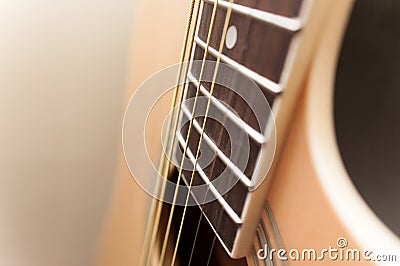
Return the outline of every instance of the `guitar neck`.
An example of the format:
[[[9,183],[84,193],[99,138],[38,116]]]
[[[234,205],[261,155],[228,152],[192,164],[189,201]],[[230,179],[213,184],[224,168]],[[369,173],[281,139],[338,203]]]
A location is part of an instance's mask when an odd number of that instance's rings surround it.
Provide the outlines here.
[[[298,47],[298,36],[307,17],[307,7],[302,0],[274,1],[237,1],[233,2],[206,0],[199,3],[199,18],[194,29],[189,60],[192,64],[187,74],[187,84],[184,88],[184,99],[186,103],[181,105],[180,129],[175,133],[179,145],[178,150],[184,151],[187,158],[177,155],[178,161],[186,160],[192,170],[182,169],[182,179],[188,187],[204,185],[208,187],[205,195],[192,192],[194,201],[200,206],[202,212],[225,249],[233,257],[240,257],[246,255],[252,239],[248,232],[254,232],[260,212],[263,200],[254,190],[264,179],[273,159],[275,148],[275,131],[274,116],[278,115],[279,107],[289,79]],[[205,162],[198,158],[198,150],[207,151],[215,155],[213,159]]]

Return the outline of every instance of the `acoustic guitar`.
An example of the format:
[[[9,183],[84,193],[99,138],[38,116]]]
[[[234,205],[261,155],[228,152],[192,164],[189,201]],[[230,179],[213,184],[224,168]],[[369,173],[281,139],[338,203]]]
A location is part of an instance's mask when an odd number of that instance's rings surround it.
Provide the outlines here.
[[[164,142],[165,149],[159,157],[159,175],[153,197],[148,196],[130,179],[127,166],[122,162],[121,178],[117,182],[114,199],[97,261],[99,265],[334,265],[400,265],[400,139],[400,2],[396,0],[194,0],[190,3],[177,1],[146,1],[141,7],[153,13],[141,15],[141,20],[154,26],[137,33],[148,46],[136,47],[137,54],[144,53],[133,63],[139,66],[142,80],[160,63],[157,56],[171,52],[171,57],[176,57],[182,38],[172,38],[176,32],[185,32],[180,61],[185,63],[180,66],[170,109],[164,108],[165,113],[173,110]],[[183,31],[183,9],[189,10],[189,21]],[[208,151],[213,155],[207,164],[200,157]],[[160,144],[154,141],[149,149],[155,151]],[[180,185],[169,191],[167,183]],[[134,154],[138,160],[146,154]],[[153,57],[150,49],[157,47]],[[125,120],[135,118],[126,114]],[[152,134],[158,135],[159,130],[154,129]]]

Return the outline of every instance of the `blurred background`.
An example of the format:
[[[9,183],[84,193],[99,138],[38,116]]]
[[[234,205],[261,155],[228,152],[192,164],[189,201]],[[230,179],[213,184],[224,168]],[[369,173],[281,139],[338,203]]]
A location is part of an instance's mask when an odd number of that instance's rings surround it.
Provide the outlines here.
[[[124,110],[132,93],[150,75],[167,66],[178,62],[186,23],[189,2],[178,0],[161,1],[155,0],[138,1],[134,0],[97,1],[83,0],[0,0],[0,265],[136,265],[140,254],[148,205],[144,202],[150,198],[138,187],[129,173],[122,156],[121,133]],[[159,135],[150,131],[149,152],[157,155]],[[164,13],[168,8],[173,8],[174,12]]]
[[[119,155],[120,134],[131,56],[136,1],[120,0],[115,1],[63,0],[0,0],[0,265],[89,265],[93,263],[113,188]]]

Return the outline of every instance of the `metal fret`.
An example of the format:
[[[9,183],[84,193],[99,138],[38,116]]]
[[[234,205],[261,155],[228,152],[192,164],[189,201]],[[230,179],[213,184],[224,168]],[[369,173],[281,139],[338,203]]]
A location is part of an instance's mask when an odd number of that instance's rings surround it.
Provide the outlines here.
[[[251,180],[232,162],[219,148],[205,132],[203,132],[203,138],[207,143],[211,149],[215,152],[224,164],[234,173],[236,177],[238,177],[241,182],[248,188],[251,186]],[[191,115],[189,110],[183,105],[182,105],[181,109],[188,119],[192,119],[192,115]],[[193,125],[194,127],[198,132],[200,135],[202,131],[201,127],[196,120],[197,119],[193,119]]]
[[[175,132],[178,139],[179,143],[183,149],[186,149],[188,157],[194,166],[195,164],[195,168],[204,182],[206,183],[210,190],[216,198],[225,211],[232,220],[232,221],[238,225],[242,224],[242,220],[241,219],[226,201],[211,182],[198,163],[195,158],[189,147],[185,147],[185,141],[181,134],[179,132]]]
[[[276,26],[292,32],[298,32],[302,27],[302,22],[297,18],[290,18],[283,16],[264,11],[225,1],[218,1],[218,6],[226,9],[231,8],[233,12],[241,14]],[[214,4],[216,0],[203,0],[208,3]]]
[[[274,82],[267,78],[262,76],[239,63],[223,54],[218,52],[218,51],[210,46],[208,46],[208,51],[212,56],[221,58],[221,61],[229,65],[235,69],[248,76],[260,85],[267,89],[276,94],[281,93],[283,89],[281,85]],[[194,40],[196,44],[202,48],[202,49],[206,49],[207,44],[203,41],[197,36],[195,36]]]
[[[211,100],[211,101],[217,109],[219,109],[222,113],[226,114],[227,117],[239,127],[243,129],[250,137],[260,144],[266,143],[268,140],[265,136],[254,129],[239,117],[230,110],[223,104],[218,99],[211,95],[205,87],[201,85],[200,88],[201,93],[206,97]],[[195,85],[196,89],[197,88],[199,87],[199,83],[197,79],[189,72],[188,73],[188,78],[191,83]]]

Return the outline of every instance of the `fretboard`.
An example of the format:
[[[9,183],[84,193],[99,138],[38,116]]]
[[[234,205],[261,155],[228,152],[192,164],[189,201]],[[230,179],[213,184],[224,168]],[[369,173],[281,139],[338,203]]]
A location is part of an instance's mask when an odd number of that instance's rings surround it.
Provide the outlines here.
[[[266,176],[258,171],[262,153],[275,147],[269,147],[270,134],[275,133],[268,130],[274,121],[270,115],[263,117],[263,121],[258,121],[251,107],[259,105],[260,99],[251,93],[246,102],[233,91],[219,84],[203,81],[205,76],[213,77],[214,69],[205,68],[202,72],[197,63],[189,71],[187,75],[188,84],[185,88],[185,99],[193,99],[198,91],[197,97],[204,97],[210,101],[210,111],[221,114],[222,122],[208,117],[202,131],[204,117],[192,117],[194,105],[182,105],[181,110],[181,121],[193,120],[189,135],[189,123],[181,124],[182,129],[176,133],[179,150],[187,149],[185,160],[194,170],[192,186],[207,184],[210,193],[218,199],[204,204],[204,199],[195,198],[203,213],[227,251],[231,254],[238,254],[238,245],[239,231],[247,221],[254,184]],[[207,43],[215,0],[204,0],[200,6],[200,15],[195,32],[191,60],[200,60],[219,61],[230,66],[256,83],[276,116],[279,109],[280,98],[285,90],[286,81],[291,71],[290,53],[294,53],[293,39],[301,29],[302,0],[237,0],[232,3],[225,1],[218,1],[214,22],[208,45]],[[233,46],[229,47],[225,43],[221,53],[220,44],[228,9],[232,11],[229,22],[229,27],[234,27],[237,34]],[[208,150],[215,154],[211,163],[205,166],[196,161],[196,154],[201,139],[201,150]],[[226,193],[222,193],[218,187],[214,186],[211,182],[220,176],[225,171],[230,178],[226,179],[226,186],[233,187]],[[240,144],[248,142],[250,147],[249,158],[242,158],[243,154],[240,151]],[[221,77],[230,81],[233,86],[243,86],[236,75]],[[183,173],[183,181],[189,185],[193,171],[185,169]],[[203,103],[197,103],[195,113],[206,113],[207,106]],[[232,142],[226,128],[234,129],[239,137]],[[246,167],[242,171],[235,163],[246,159]],[[233,149],[233,145],[239,145],[239,149]],[[185,142],[189,138],[187,148]],[[204,57],[206,49],[208,54]]]

